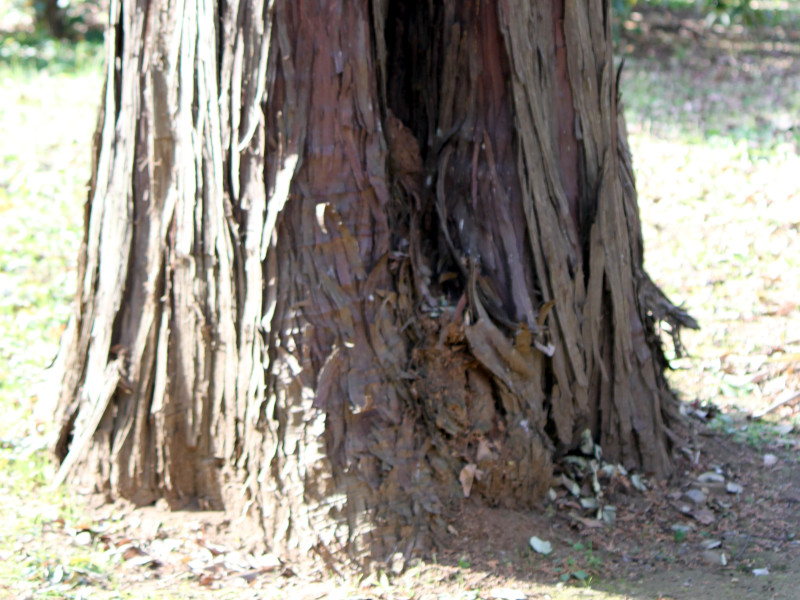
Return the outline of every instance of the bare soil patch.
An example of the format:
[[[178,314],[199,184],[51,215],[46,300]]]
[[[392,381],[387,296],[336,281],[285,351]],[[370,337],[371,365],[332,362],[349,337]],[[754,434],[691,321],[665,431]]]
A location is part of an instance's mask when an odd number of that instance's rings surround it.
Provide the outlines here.
[[[156,597],[317,598],[329,597],[429,599],[440,598],[492,598],[506,591],[534,598],[720,599],[797,598],[800,557],[800,438],[781,434],[759,448],[714,431],[691,415],[688,444],[683,447],[676,475],[670,482],[644,481],[646,489],[637,491],[628,475],[603,478],[603,496],[617,508],[615,523],[602,523],[558,482],[554,482],[555,500],[544,500],[539,511],[523,512],[481,506],[465,498],[458,519],[450,523],[451,536],[433,556],[406,562],[396,557],[363,578],[307,565],[286,563],[280,557],[242,548],[244,532],[230,516],[211,512],[171,512],[160,506],[135,509],[122,503],[107,506],[100,498],[85,497],[88,507],[77,520],[67,521],[57,513],[41,522],[41,537],[28,542],[52,550],[54,570],[47,585],[38,584],[16,597],[42,597],[80,588],[91,591],[90,597]],[[83,548],[113,557],[114,570],[93,573],[91,569],[65,568],[61,581],[55,566],[75,564],[74,555]],[[532,535],[550,542],[554,551],[546,556],[533,552],[528,541]]]

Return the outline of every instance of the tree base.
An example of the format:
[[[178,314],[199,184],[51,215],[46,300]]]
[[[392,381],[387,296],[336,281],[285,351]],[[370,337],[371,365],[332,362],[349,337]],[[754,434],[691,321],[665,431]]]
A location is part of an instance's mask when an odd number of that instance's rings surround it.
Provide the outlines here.
[[[553,461],[578,448],[587,433],[612,460],[661,478],[672,470],[668,421],[675,413],[656,325],[697,325],[668,302],[643,272],[642,243],[631,164],[617,94],[608,3],[506,1],[418,3],[389,0],[247,1],[227,5],[175,5],[147,11],[112,3],[103,109],[98,127],[72,337],[66,342],[65,372],[57,408],[59,481],[92,481],[100,493],[144,505],[164,498],[171,507],[225,508],[234,523],[254,523],[253,534],[281,555],[357,564],[425,552],[447,535],[449,522],[465,502],[531,510],[551,485]]]

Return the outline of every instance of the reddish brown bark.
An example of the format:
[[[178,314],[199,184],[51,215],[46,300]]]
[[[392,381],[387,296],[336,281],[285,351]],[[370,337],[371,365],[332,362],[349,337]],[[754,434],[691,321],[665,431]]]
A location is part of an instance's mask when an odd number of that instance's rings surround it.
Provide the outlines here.
[[[555,49],[556,81],[555,87],[557,110],[559,156],[569,208],[576,230],[580,230],[579,199],[579,170],[577,133],[575,129],[576,117],[573,105],[573,97],[569,79],[569,73],[567,59],[567,46],[564,29],[564,0],[552,0]]]
[[[587,428],[611,458],[660,476],[671,471],[666,421],[674,402],[663,378],[664,361],[654,323],[694,324],[661,296],[642,270],[642,244],[624,125],[618,117],[607,3],[505,0],[469,2],[235,0],[227,4],[178,6],[143,1],[112,6],[108,61],[110,68],[89,200],[79,293],[59,404],[61,478],[91,481],[107,495],[147,503],[164,496],[172,505],[223,508],[258,525],[258,539],[273,549],[303,557],[312,549],[325,560],[361,559],[421,551],[446,537],[447,519],[464,499],[459,476],[466,467],[480,471],[469,494],[487,504],[530,509],[549,484],[552,459],[575,447]]]

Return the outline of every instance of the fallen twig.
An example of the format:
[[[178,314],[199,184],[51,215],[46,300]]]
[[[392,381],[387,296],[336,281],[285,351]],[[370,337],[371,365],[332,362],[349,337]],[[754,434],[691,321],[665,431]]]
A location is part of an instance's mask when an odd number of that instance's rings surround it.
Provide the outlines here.
[[[744,553],[752,537],[752,533],[748,533],[741,548],[739,550],[731,562],[738,562]]]

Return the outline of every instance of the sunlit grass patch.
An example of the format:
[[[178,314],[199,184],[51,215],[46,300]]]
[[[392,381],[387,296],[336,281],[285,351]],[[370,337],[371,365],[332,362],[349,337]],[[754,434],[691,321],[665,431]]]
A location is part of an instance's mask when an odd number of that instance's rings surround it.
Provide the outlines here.
[[[63,527],[66,519],[73,517],[71,506],[62,492],[49,489],[49,480],[52,476],[52,468],[44,452],[35,447],[29,447],[32,435],[25,438],[5,438],[0,443],[0,470],[4,474],[0,486],[0,511],[4,517],[0,521],[0,581],[14,583],[15,592],[23,592],[22,586],[30,589],[43,586],[52,575],[56,564],[55,549],[43,543],[32,544],[32,540],[42,540],[46,528]]]
[[[89,143],[93,131],[100,94],[100,62],[97,54],[79,69],[64,69],[57,73],[30,65],[0,63],[0,238],[4,242],[0,247],[0,403],[4,417],[0,429],[0,438],[19,438],[34,431],[35,425],[28,419],[36,399],[36,385],[44,368],[52,361],[67,318],[76,283],[76,258],[82,234],[83,207],[90,164]]]
[[[54,470],[45,447],[46,434],[53,424],[44,413],[37,423],[32,417],[43,369],[54,359],[76,285],[76,259],[81,237],[83,204],[90,163],[89,146],[100,96],[100,63],[96,45],[51,46],[59,52],[68,48],[71,57],[68,61],[37,54],[40,49],[31,49],[32,57],[18,56],[15,52],[26,52],[15,38],[7,37],[0,44],[0,240],[0,396],[0,407],[3,417],[0,427],[0,515],[0,582],[0,596],[14,583],[14,595],[45,589],[38,597],[75,597],[64,584],[97,570],[91,548],[82,548],[69,559],[59,559],[59,542],[44,542],[45,531],[76,520],[75,503],[63,492],[49,489]],[[61,584],[61,594],[46,588]],[[37,60],[47,61],[46,69]]]
[[[709,72],[684,66],[665,67],[657,61],[635,59],[630,62],[623,89],[644,229],[646,269],[675,301],[682,304],[700,321],[702,329],[683,336],[692,358],[674,361],[673,383],[686,398],[720,402],[748,410],[767,402],[785,388],[797,362],[779,360],[800,351],[800,311],[796,294],[800,286],[800,218],[796,209],[800,201],[798,141],[800,105],[800,87],[778,84],[780,69],[769,62],[749,64],[755,70],[747,76],[733,66],[713,66]]]
[[[709,400],[721,397],[733,401],[757,402],[782,390],[781,367],[790,368],[792,363],[775,363],[775,355],[800,348],[800,318],[797,295],[800,284],[800,221],[796,210],[800,197],[795,175],[800,171],[800,158],[793,156],[776,157],[771,161],[751,161],[736,149],[665,142],[646,136],[634,136],[633,148],[643,167],[638,180],[643,217],[647,269],[674,300],[685,305],[700,322],[702,330],[685,334],[686,345],[694,358],[674,362],[681,369],[675,378],[676,386],[690,398]],[[647,167],[660,162],[659,169]]]
[[[693,145],[698,144],[715,148],[728,149],[752,161],[769,160],[773,157],[796,153],[800,146],[800,94],[795,85],[787,84],[791,74],[776,64],[772,69],[754,59],[732,59],[725,65],[700,65],[697,70],[687,70],[679,64],[662,65],[655,61],[646,61],[647,69],[635,60],[628,61],[622,97],[633,133],[650,134],[662,140],[669,139]],[[796,51],[800,57],[800,43]],[[793,76],[800,77],[800,71]]]

